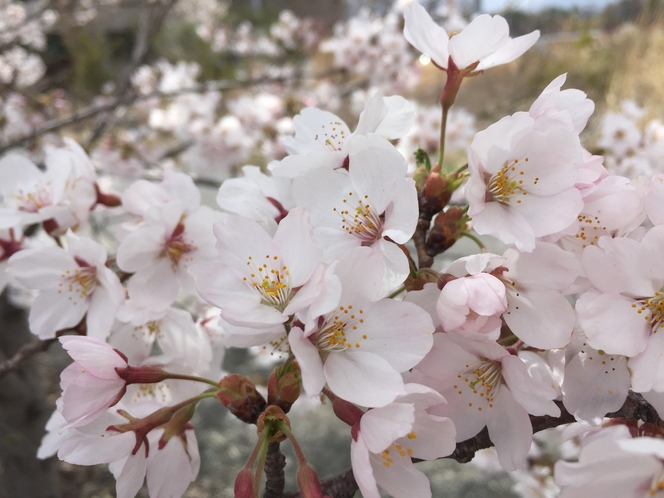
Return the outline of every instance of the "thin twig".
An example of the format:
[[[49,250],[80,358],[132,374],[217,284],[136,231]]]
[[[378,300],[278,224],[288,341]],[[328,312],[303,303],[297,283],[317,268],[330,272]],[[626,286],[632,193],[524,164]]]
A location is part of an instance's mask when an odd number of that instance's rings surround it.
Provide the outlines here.
[[[15,354],[10,358],[0,363],[0,379],[10,372],[17,369],[24,361],[36,354],[47,350],[51,344],[57,341],[57,339],[51,339],[47,340],[41,340],[22,345]]]
[[[129,105],[142,101],[153,99],[170,98],[182,95],[218,91],[227,91],[273,83],[282,83],[292,78],[285,76],[279,77],[266,77],[242,81],[209,81],[193,87],[179,90],[174,92],[167,92],[157,91],[146,94],[132,94],[119,98],[114,98],[106,104],[88,106],[62,117],[53,119],[36,128],[31,132],[19,138],[0,145],[0,155],[8,150],[31,142],[45,134],[67,126],[75,124],[105,112],[111,111],[118,107]],[[328,71],[306,79],[322,79],[339,71]]]
[[[141,64],[143,64],[153,40],[158,35],[162,25],[171,9],[177,0],[169,0],[163,5],[158,3],[152,4],[143,4],[139,25],[130,64],[125,68],[116,84],[115,96],[121,98],[127,95],[131,89],[131,77]],[[84,149],[89,150],[104,133],[114,120],[102,115],[98,117],[97,122],[85,145]]]

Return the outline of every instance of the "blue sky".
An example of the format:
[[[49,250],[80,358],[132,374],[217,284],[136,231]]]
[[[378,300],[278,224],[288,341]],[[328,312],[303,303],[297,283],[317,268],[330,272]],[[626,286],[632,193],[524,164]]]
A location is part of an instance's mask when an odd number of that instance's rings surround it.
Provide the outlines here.
[[[599,9],[612,2],[610,0],[482,0],[482,10],[486,12],[498,12],[508,7],[512,7],[529,11],[536,11],[545,8],[553,7],[568,8],[577,6],[583,8],[594,8]]]

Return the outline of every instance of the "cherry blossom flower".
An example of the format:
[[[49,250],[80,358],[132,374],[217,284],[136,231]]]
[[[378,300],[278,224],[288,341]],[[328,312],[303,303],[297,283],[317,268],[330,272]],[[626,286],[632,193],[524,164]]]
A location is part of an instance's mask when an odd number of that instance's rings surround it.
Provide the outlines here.
[[[662,495],[664,488],[664,441],[650,437],[625,438],[615,439],[611,437],[593,439],[582,447],[578,463],[572,463],[561,461],[555,463],[555,482],[562,487],[561,498],[638,498]]]
[[[169,427],[156,429],[147,426],[143,429],[150,432],[139,435],[140,426],[127,430],[127,426],[139,421],[129,414],[123,405],[117,405],[116,409],[103,413],[97,420],[73,430],[61,445],[57,456],[66,462],[82,465],[110,464],[110,469],[116,479],[116,490],[118,498],[133,498],[146,480],[150,496],[171,496],[175,498],[182,496],[191,481],[196,478],[200,465],[200,458],[196,439],[192,426],[185,423],[183,427],[173,427],[168,435]],[[149,414],[161,406],[152,402],[132,406],[131,412],[136,415],[146,415],[145,421],[149,420]]]
[[[510,354],[505,348],[485,339],[471,339],[460,332],[434,333],[434,348],[415,368],[408,381],[422,383],[434,388],[446,398],[448,404],[441,404],[430,409],[428,413],[451,418],[457,430],[457,442],[474,437],[485,425],[496,448],[501,465],[507,470],[514,470],[522,466],[532,441],[532,427],[528,414],[559,416],[561,410],[551,401],[557,397],[556,390],[550,387],[551,383],[532,377],[526,364],[518,357]]]
[[[64,348],[75,361],[61,373],[62,403],[62,415],[71,427],[85,425],[93,420],[119,401],[124,394],[126,382],[118,373],[117,369],[125,369],[128,365],[126,359],[105,342],[90,337],[62,336],[60,341]]]
[[[402,156],[384,139],[373,133],[365,137],[359,135],[353,139],[349,154],[349,171],[318,168],[295,180],[292,192],[298,205],[303,206],[311,216],[316,238],[325,251],[324,261],[329,262],[352,247],[368,246],[383,255],[386,265],[386,287],[392,288],[402,283],[408,273],[408,262],[402,250],[392,243],[405,244],[415,231],[418,214],[417,194],[412,180],[405,177],[407,166]]]
[[[145,224],[131,233],[123,240],[118,249],[117,258],[118,265],[123,271],[134,273],[127,285],[130,299],[136,306],[158,311],[168,308],[176,298],[181,286],[190,291],[194,290],[193,282],[188,273],[189,267],[196,262],[210,261],[214,256],[214,239],[212,229],[213,223],[221,218],[221,214],[202,205],[193,211],[177,199],[160,206],[152,206],[146,213]]]
[[[658,366],[658,359],[663,350],[662,335],[657,333],[662,327],[662,289],[664,285],[664,274],[660,260],[660,256],[664,242],[664,230],[660,225],[649,231],[640,241],[624,238],[601,237],[596,245],[586,247],[582,256],[582,263],[586,276],[596,290],[587,292],[578,299],[576,306],[580,324],[586,334],[588,344],[609,354],[630,356],[628,364],[632,375],[632,388],[639,393],[653,389],[659,392],[664,391],[664,374]]]
[[[619,176],[611,175],[603,178],[595,185],[589,186],[581,190],[584,206],[574,222],[563,231],[546,237],[546,240],[555,241],[564,249],[575,253],[580,256],[584,247],[597,244],[598,239],[603,236],[617,236],[629,233],[642,223],[644,216],[644,204],[640,194],[627,178]]]
[[[429,55],[436,65],[443,70],[448,70],[451,61],[457,69],[463,70],[476,63],[478,65],[471,69],[476,72],[513,61],[534,45],[539,37],[539,30],[513,39],[509,35],[509,28],[504,17],[484,14],[477,16],[462,31],[450,35],[440,26],[436,25],[427,12],[417,1],[413,1],[404,10],[404,36],[416,49]]]
[[[183,365],[196,369],[202,368],[211,362],[211,345],[207,336],[196,327],[190,313],[173,307],[155,312],[126,305],[118,311],[117,317],[118,321],[113,328],[108,342],[126,355],[132,364],[140,364],[149,357],[154,344],[158,343],[160,349],[166,357],[181,361]]]
[[[566,73],[554,79],[542,92],[533,104],[529,110],[529,114],[536,119],[546,116],[554,116],[569,123],[572,129],[577,133],[581,133],[585,127],[589,118],[594,111],[595,105],[593,101],[587,98],[585,93],[576,89],[569,89],[561,90],[562,85],[566,82]]]
[[[574,282],[580,272],[580,264],[575,256],[550,243],[538,242],[531,253],[523,253],[511,248],[501,257],[488,253],[461,258],[452,263],[445,271],[458,278],[470,275],[478,275],[483,272],[491,274],[504,285],[507,308],[502,317],[515,335],[529,345],[544,349],[561,348],[567,345],[570,341],[576,318],[572,307],[563,294]]]
[[[88,219],[89,212],[96,200],[94,181],[91,185],[86,178],[80,177],[76,167],[82,162],[74,160],[70,161],[66,159],[67,151],[57,152],[52,149],[47,157],[47,171],[41,171],[26,157],[14,154],[4,157],[0,162],[0,197],[3,201],[4,207],[0,207],[0,228],[9,228],[54,219],[57,223],[58,234],[66,232],[67,228],[75,228]],[[78,151],[71,153],[78,158]]]
[[[20,284],[40,291],[30,311],[29,321],[31,331],[42,339],[53,338],[57,331],[78,325],[84,316],[88,335],[102,339],[107,336],[113,323],[115,312],[123,301],[125,295],[124,290],[117,276],[105,266],[107,258],[106,251],[103,247],[92,240],[84,237],[80,238],[70,232],[65,237],[67,250],[54,246],[41,249],[28,249],[20,251],[9,259],[9,271]]]
[[[597,290],[583,294],[577,302],[576,307],[580,324],[591,346],[611,354],[620,354],[632,357],[651,347],[653,352],[660,350],[653,343],[648,346],[650,341],[659,341],[653,333],[659,330],[662,319],[660,291],[664,285],[664,273],[659,256],[664,239],[664,230],[660,225],[650,230],[639,242],[629,238],[601,237],[596,245],[585,247],[581,260],[586,277]],[[652,382],[653,371],[648,374]]]
[[[288,338],[291,349],[302,370],[303,386],[308,395],[317,395],[326,384],[337,395],[345,400],[365,406],[383,406],[394,400],[397,395],[405,393],[400,373],[410,369],[420,361],[431,347],[434,328],[429,314],[412,303],[380,298],[382,291],[382,276],[384,268],[381,256],[367,248],[360,247],[352,250],[341,256],[334,271],[341,281],[342,291],[337,308],[319,318],[313,328],[305,331],[298,327],[292,327]]]
[[[391,404],[367,411],[360,419],[359,429],[354,435],[351,445],[351,459],[354,475],[364,498],[379,498],[378,485],[394,498],[405,498],[416,496],[424,498],[431,497],[430,483],[424,474],[415,468],[411,458],[431,460],[443,457],[452,453],[456,447],[454,425],[450,419],[428,414],[426,408],[445,402],[444,398],[431,389],[415,384],[405,384],[408,394],[400,396]]]
[[[479,234],[490,234],[509,244],[515,244],[519,250],[530,251],[534,249],[535,239],[563,230],[573,223],[583,207],[581,195],[575,186],[583,156],[577,133],[554,116],[539,117],[536,121],[526,113],[519,113],[502,119],[476,135],[468,151],[470,176],[465,192],[470,206],[469,213],[472,217],[473,227]]]
[[[244,166],[242,170],[244,177],[227,179],[221,186],[216,199],[218,204],[223,210],[246,217],[259,223],[267,229],[269,233],[274,234],[278,224],[286,215],[291,208],[295,207],[291,191],[292,180],[288,178],[268,176],[262,173],[258,166]]]
[[[505,285],[497,278],[487,273],[479,273],[477,274],[459,278],[446,283],[441,292],[436,305],[436,309],[444,331],[459,329],[469,333],[480,333],[496,341],[499,337],[502,324],[500,317],[507,308]]]
[[[314,240],[307,214],[300,208],[293,210],[282,220],[273,237],[254,221],[235,215],[225,215],[219,223],[215,224],[214,231],[217,238],[217,249],[220,261],[196,265],[191,270],[201,297],[214,306],[221,308],[221,317],[230,323],[242,327],[265,328],[283,323],[295,312],[301,310],[316,300],[320,288],[316,284],[307,285],[321,261],[322,252]]]
[[[375,133],[387,139],[396,139],[406,134],[411,127],[414,117],[413,106],[400,96],[383,97],[382,92],[376,92],[366,105],[360,116],[356,130],[352,133],[344,122],[334,114],[314,108],[305,108],[294,120],[295,136],[284,141],[287,150],[291,155],[280,161],[271,162],[268,167],[275,176],[296,177],[318,167],[333,169],[342,167],[348,155],[352,137],[365,136],[371,133]]]

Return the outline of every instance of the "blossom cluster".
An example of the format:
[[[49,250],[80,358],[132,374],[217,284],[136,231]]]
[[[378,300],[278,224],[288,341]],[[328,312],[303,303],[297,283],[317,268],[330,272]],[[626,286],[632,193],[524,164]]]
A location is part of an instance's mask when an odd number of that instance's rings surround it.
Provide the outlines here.
[[[118,195],[105,191],[86,152],[73,140],[46,149],[43,170],[22,155],[8,154],[0,162],[0,280],[35,292],[29,316],[30,330],[42,340],[57,338],[74,362],[60,374],[61,393],[38,455],[82,465],[107,464],[116,479],[118,497],[134,497],[146,480],[150,496],[181,496],[198,473],[200,460],[192,419],[198,402],[214,397],[240,419],[258,426],[259,443],[236,482],[236,497],[256,497],[268,442],[290,439],[298,456],[298,484],[312,496],[323,496],[316,476],[302,454],[286,414],[297,398],[327,396],[337,416],[349,425],[354,480],[366,498],[380,497],[379,487],[395,498],[431,496],[430,484],[411,459],[431,460],[452,455],[457,445],[487,430],[501,468],[512,471],[526,467],[534,437],[532,417],[560,417],[562,408],[587,427],[577,463],[556,463],[553,477],[565,496],[652,496],[663,490],[661,428],[647,424],[606,422],[604,416],[621,408],[631,389],[664,415],[664,333],[664,268],[658,260],[664,248],[664,174],[630,178],[609,173],[601,158],[584,149],[579,137],[595,107],[580,89],[563,89],[565,74],[553,80],[527,110],[507,116],[474,135],[466,152],[468,162],[449,172],[443,167],[446,134],[442,133],[437,163],[420,147],[413,169],[392,142],[408,136],[411,150],[430,130],[413,129],[418,109],[404,98],[377,91],[368,95],[354,130],[336,114],[310,105],[291,120],[292,135],[273,141],[287,156],[271,160],[265,169],[245,164],[242,174],[221,183],[214,208],[205,204],[193,179],[185,173],[166,169],[159,182],[138,179]],[[481,14],[457,34],[448,35],[416,1],[404,8],[404,39],[431,58],[448,77],[441,96],[443,130],[453,118],[450,109],[465,78],[516,59],[537,41],[538,31],[512,39],[505,19]],[[202,136],[187,159],[194,163],[204,142],[212,149],[211,160],[237,153],[234,161],[245,162],[256,138],[250,132],[272,125],[286,113],[279,100],[262,94],[225,101],[244,121],[233,124],[213,113],[219,93],[176,95],[166,108],[150,109],[150,126],[189,140],[193,121]],[[270,376],[266,399],[248,379],[220,369],[226,347],[255,347],[281,352],[286,359]],[[162,62],[136,73],[133,83],[142,93],[171,92],[196,86],[197,66]],[[102,210],[121,219],[107,248],[86,229],[91,215]],[[463,236],[476,240],[481,251],[444,264],[439,256]],[[478,235],[504,244],[496,254],[487,251]],[[40,226],[43,238],[24,236],[24,228]],[[460,114],[458,129],[472,128],[472,120]],[[274,32],[287,47],[287,34]]]

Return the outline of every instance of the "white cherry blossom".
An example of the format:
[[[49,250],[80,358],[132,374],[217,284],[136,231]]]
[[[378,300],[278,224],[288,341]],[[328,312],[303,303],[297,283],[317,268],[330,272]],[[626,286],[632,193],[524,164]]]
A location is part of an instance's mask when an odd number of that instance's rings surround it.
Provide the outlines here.
[[[53,338],[58,330],[75,327],[84,317],[88,335],[102,339],[107,336],[113,323],[115,312],[124,300],[125,292],[117,276],[105,266],[107,258],[106,251],[102,246],[90,239],[69,233],[64,238],[68,250],[53,246],[42,249],[28,249],[20,251],[12,256],[9,261],[9,271],[17,281],[28,288],[40,291],[30,311],[29,321],[31,331],[42,339]]]
[[[504,17],[484,14],[477,16],[461,32],[448,34],[443,27],[437,25],[422,6],[415,0],[404,9],[405,26],[404,37],[419,51],[428,54],[438,67],[444,70],[449,69],[450,59],[456,68],[463,70],[474,64],[479,63],[472,69],[477,72],[513,61],[534,45],[539,37],[539,30],[513,39],[509,35],[509,28]]]

